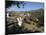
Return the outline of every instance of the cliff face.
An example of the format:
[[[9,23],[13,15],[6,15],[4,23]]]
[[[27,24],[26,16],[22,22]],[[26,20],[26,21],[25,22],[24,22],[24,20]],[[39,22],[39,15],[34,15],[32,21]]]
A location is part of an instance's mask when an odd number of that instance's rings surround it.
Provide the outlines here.
[[[8,34],[9,33],[11,32],[12,33],[17,33],[18,32],[19,33],[24,32],[22,33],[26,32],[24,33],[29,32],[43,32],[44,30],[44,12],[41,8],[40,10],[36,10],[35,12],[27,13],[24,12],[24,13],[19,12],[21,13],[12,13],[8,15],[10,15],[8,19],[7,17],[7,23],[6,23],[8,27],[7,26],[8,30]],[[23,26],[19,27],[17,19],[18,18],[20,17],[24,19],[22,21],[22,25]]]

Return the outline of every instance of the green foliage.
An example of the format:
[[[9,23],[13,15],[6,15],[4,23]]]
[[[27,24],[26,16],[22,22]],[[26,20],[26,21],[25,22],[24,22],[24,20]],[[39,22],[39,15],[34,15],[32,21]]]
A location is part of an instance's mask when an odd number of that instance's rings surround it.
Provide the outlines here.
[[[18,32],[18,33],[21,33],[21,32],[35,32],[35,31],[40,31],[38,30],[40,28],[43,31],[40,27],[42,26],[42,27],[44,27],[44,10],[43,9],[39,9],[34,11],[25,11],[25,12],[14,12],[14,13],[12,13],[14,16],[11,17],[20,17],[20,14],[24,14],[25,13],[26,14],[27,13],[31,14],[31,17],[25,17],[26,20],[23,20],[23,23],[22,26],[20,27],[17,24],[16,22],[13,22],[14,24],[12,28],[9,28],[11,32],[12,30],[15,30],[12,32],[17,33]],[[37,17],[38,21],[36,20]],[[22,16],[22,19],[24,16]],[[16,18],[14,19],[15,20]],[[30,20],[28,21],[28,20]],[[36,29],[36,28],[38,28]],[[17,20],[16,21],[17,21]],[[10,21],[9,21],[10,22]],[[10,24],[10,23],[9,24]],[[15,23],[16,23],[16,24]],[[41,31],[40,32],[41,32]]]

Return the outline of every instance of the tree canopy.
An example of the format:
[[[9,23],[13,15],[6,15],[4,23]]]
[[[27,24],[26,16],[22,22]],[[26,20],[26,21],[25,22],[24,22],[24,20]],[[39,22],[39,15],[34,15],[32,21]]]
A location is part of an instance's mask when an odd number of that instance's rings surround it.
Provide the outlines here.
[[[21,3],[24,9],[24,4],[26,4],[22,1],[5,1],[6,5],[5,3],[6,8],[10,7],[12,5],[17,5],[18,8],[22,7],[20,5]]]

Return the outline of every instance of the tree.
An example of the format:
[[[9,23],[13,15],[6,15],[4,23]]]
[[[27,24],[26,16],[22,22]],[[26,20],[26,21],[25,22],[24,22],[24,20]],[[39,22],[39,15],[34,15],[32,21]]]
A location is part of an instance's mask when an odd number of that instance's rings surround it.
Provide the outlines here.
[[[26,4],[22,1],[5,1],[6,5],[5,3],[6,8],[10,7],[12,5],[17,5],[18,8],[20,8],[20,5],[21,3],[24,9],[24,4]]]

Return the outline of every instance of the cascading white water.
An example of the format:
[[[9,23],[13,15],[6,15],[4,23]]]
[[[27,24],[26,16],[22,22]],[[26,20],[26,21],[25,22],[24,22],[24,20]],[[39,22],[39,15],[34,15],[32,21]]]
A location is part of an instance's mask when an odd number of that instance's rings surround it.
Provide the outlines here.
[[[20,26],[22,25],[22,20],[24,19],[20,17],[18,18],[17,19],[19,27]]]
[[[7,18],[9,18],[9,13],[7,13]]]

